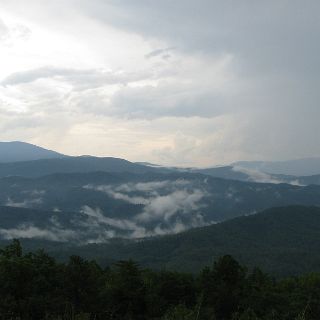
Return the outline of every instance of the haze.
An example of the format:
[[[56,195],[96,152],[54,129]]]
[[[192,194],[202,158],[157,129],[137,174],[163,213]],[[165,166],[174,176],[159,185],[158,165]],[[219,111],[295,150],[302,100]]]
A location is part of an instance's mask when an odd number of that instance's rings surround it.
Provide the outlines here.
[[[169,165],[194,166],[208,166],[243,160],[281,160],[320,156],[319,110],[320,2],[311,0],[307,2],[282,0],[261,2],[248,1],[130,0],[55,0],[0,0],[0,141],[23,140],[66,154],[79,155],[115,156],[135,161],[144,161]]]

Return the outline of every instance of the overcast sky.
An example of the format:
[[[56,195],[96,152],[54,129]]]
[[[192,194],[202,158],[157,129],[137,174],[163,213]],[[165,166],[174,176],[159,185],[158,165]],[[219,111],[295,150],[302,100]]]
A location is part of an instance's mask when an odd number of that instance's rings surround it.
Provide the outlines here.
[[[208,0],[0,0],[0,141],[22,140],[72,155],[86,154],[121,157],[134,161],[146,161],[168,165],[207,166],[232,162],[238,160],[280,160],[320,155],[320,80],[320,2],[316,0],[301,1],[289,0],[250,1]]]

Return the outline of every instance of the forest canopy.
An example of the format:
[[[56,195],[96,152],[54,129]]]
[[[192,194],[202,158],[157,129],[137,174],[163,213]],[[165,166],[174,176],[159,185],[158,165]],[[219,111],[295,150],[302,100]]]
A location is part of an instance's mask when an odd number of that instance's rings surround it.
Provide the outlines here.
[[[202,320],[221,319],[232,320],[259,319],[263,320],[272,319],[317,319],[320,312],[320,274],[310,274],[278,280],[274,279],[257,268],[250,271],[229,255],[222,256],[209,266],[196,275],[185,273],[163,270],[158,271],[142,268],[132,260],[118,262],[109,267],[102,268],[94,261],[89,261],[77,256],[71,256],[66,264],[58,262],[42,250],[24,254],[19,241],[15,240],[0,251],[0,319],[133,319],[182,319],[195,319]]]

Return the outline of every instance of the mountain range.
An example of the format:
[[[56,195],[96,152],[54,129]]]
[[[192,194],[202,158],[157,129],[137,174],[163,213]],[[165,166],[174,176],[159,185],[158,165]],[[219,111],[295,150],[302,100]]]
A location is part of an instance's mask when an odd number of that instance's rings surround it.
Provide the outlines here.
[[[314,253],[311,258],[307,252],[307,247],[313,252],[320,249],[318,241],[320,196],[320,166],[317,172],[317,158],[288,162],[287,168],[285,163],[252,162],[241,162],[222,167],[202,168],[185,168],[165,167],[144,162],[136,163],[114,157],[68,156],[25,143],[0,143],[0,240],[4,243],[14,238],[24,239],[29,247],[43,246],[56,250],[55,254],[62,257],[64,250],[69,253],[73,251],[95,258],[101,256],[101,261],[106,264],[114,260],[132,258],[148,266],[178,269],[181,264],[185,272],[198,270],[220,254],[231,253],[248,266],[259,265],[276,274],[281,274],[284,270],[296,274],[309,268],[301,262],[304,258],[311,270],[318,270],[319,255]],[[295,173],[306,174],[310,172],[315,175],[300,176]]]
[[[247,182],[274,183],[276,184],[285,183],[296,185],[301,185],[320,184],[320,158],[305,159],[282,162],[238,162],[230,165],[210,168],[188,168],[166,167],[145,162],[134,163],[126,160],[112,157],[102,157],[84,156],[76,157],[68,156],[30,144],[21,142],[0,142],[0,177],[14,176],[35,177],[57,173],[83,173],[96,171],[141,173],[150,172],[168,173],[171,172],[180,172],[199,173],[219,178],[243,181]]]
[[[272,174],[278,174],[300,176],[304,176],[315,175],[319,174],[320,170],[320,157],[314,157],[310,158],[297,159],[285,161],[242,161],[232,164],[232,166],[245,168],[248,169],[267,173]]]
[[[230,254],[250,268],[257,266],[278,277],[282,277],[290,275],[296,275],[308,272],[320,272],[320,207],[287,206],[289,207],[272,208],[254,215],[241,217],[229,220],[222,223],[190,230],[174,235],[169,235],[149,238],[143,241],[138,240],[113,239],[104,243],[96,243],[81,245],[36,239],[22,239],[24,249],[28,251],[43,247],[52,255],[65,262],[72,253],[91,259],[97,260],[100,264],[105,266],[120,260],[133,259],[143,266],[159,269],[177,270],[187,272],[197,272],[206,266],[210,266],[220,256]],[[6,245],[8,241],[1,240],[0,244]],[[6,216],[11,217],[8,211]]]
[[[94,244],[79,248],[78,252],[89,257],[94,257],[102,256],[113,261],[104,261],[104,263],[131,258],[144,265],[159,269],[164,268],[192,272],[201,270],[205,266],[212,265],[213,261],[220,256],[230,254],[250,267],[261,266],[266,271],[279,276],[294,275],[305,272],[320,271],[320,208],[316,207],[288,206],[290,207],[273,208],[251,216],[241,217],[206,227],[193,229],[180,234],[156,238],[141,242],[131,243]]]
[[[15,220],[15,226],[6,226],[3,221],[0,234],[13,238],[21,234],[33,234],[31,230],[37,229],[40,237],[47,239],[51,237],[52,232],[70,234],[70,237],[64,236],[66,240],[85,243],[94,241],[98,242],[115,237],[139,238],[180,232],[191,228],[203,226],[227,220],[239,216],[250,215],[265,209],[273,207],[293,205],[320,206],[320,186],[315,185],[305,186],[297,186],[286,184],[267,184],[246,182],[216,178],[196,173],[179,172],[169,173],[147,172],[141,173],[115,172],[93,172],[89,173],[74,173],[70,174],[62,173],[34,178],[18,177],[8,177],[0,179],[0,205],[16,208],[26,208],[39,210],[38,214],[32,215],[26,220],[21,220],[19,213]],[[43,214],[42,211],[48,211],[50,215]],[[16,216],[14,210],[10,216]]]

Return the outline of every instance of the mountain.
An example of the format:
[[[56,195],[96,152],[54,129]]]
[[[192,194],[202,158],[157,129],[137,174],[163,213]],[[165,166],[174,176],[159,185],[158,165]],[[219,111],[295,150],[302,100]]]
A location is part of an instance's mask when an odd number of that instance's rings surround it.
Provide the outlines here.
[[[295,185],[308,185],[315,184],[320,185],[320,174],[308,176],[299,176],[280,174],[272,174],[261,171],[258,167],[256,168],[248,168],[244,166],[237,165],[221,166],[205,168],[190,168],[168,167],[164,167],[157,165],[146,163],[141,162],[139,163],[150,167],[157,168],[158,173],[159,172],[167,173],[172,172],[177,172],[198,173],[218,178],[248,182],[267,183],[271,183],[276,184],[285,183]],[[241,164],[242,162],[238,163]]]
[[[272,174],[278,174],[298,176],[307,176],[316,175],[320,174],[320,158],[315,157],[313,158],[309,158],[293,160],[285,161],[276,161],[272,162],[264,161],[243,161],[237,162],[232,164],[232,166],[240,167],[248,169],[267,173]]]
[[[194,172],[209,175],[215,177],[226,179],[236,180],[248,182],[269,183],[277,184],[284,183],[295,185],[309,185],[313,184],[320,185],[320,175],[302,176],[298,176],[279,174],[271,174],[260,171],[256,169],[250,169],[245,167],[237,166],[225,166],[221,167],[217,167],[202,169],[191,169],[187,172]]]
[[[276,175],[268,174],[263,172],[245,168],[238,166],[224,166],[222,167],[217,167],[201,169],[192,169],[191,172],[195,172],[204,174],[225,179],[253,182],[266,183],[285,183],[294,184],[298,177],[281,175]]]
[[[27,234],[32,237],[32,230],[37,230],[33,237],[49,240],[53,235],[60,240],[80,243],[97,242],[106,242],[110,239],[120,237],[130,239],[146,238],[152,236],[178,233],[196,227],[204,226],[241,216],[250,215],[268,208],[291,205],[320,206],[320,186],[297,186],[285,184],[273,184],[253,183],[221,179],[194,173],[183,172],[166,174],[155,172],[146,172],[142,174],[121,172],[91,172],[85,173],[55,174],[36,178],[10,177],[0,179],[0,206],[13,207],[11,217],[15,223],[9,226],[5,225],[0,209],[0,225],[3,229],[0,234],[13,237]],[[29,219],[20,219],[21,216],[13,210],[25,208],[39,211],[39,214],[31,214]]]
[[[43,159],[53,159],[65,157],[65,155],[49,150],[27,143],[16,141],[12,142],[0,142],[0,162],[10,162],[27,161]]]
[[[93,243],[84,245],[67,242],[63,243],[55,241],[55,236],[51,234],[51,241],[29,236],[33,233],[40,234],[39,229],[29,229],[22,241],[26,250],[34,250],[38,248],[44,248],[51,254],[62,260],[67,260],[70,254],[77,254],[90,259],[95,259],[104,266],[120,260],[133,259],[143,266],[147,266],[156,269],[165,269],[192,272],[197,272],[205,266],[210,265],[220,256],[227,254],[231,254],[242,263],[252,268],[258,266],[264,270],[276,276],[298,275],[305,272],[320,272],[320,208],[314,207],[291,206],[287,207],[273,208],[254,215],[241,217],[214,225],[190,230],[179,234],[156,237],[143,240],[112,239],[106,243]],[[8,225],[14,208],[7,208],[6,216]],[[26,209],[18,209],[20,216],[26,215]],[[7,245],[8,241],[1,240],[0,244]]]
[[[146,162],[139,162],[133,163],[123,159],[108,157],[95,157],[89,156],[71,157],[24,142],[15,141],[13,142],[0,142],[0,177],[13,176],[36,177],[57,173],[92,172],[102,171],[111,172],[126,172],[141,173],[155,171],[162,173],[184,172],[193,173],[199,173],[219,178],[243,181],[265,183],[285,183],[299,185],[320,184],[320,158],[315,158],[296,160],[281,162],[238,162],[228,166],[217,167],[201,169],[199,168],[188,168],[166,167]]]
[[[52,159],[44,159],[32,161],[24,161],[8,163],[0,163],[0,177],[14,176],[31,177],[38,177],[58,173],[73,173],[77,172],[82,173],[102,171],[109,172],[126,172],[141,173],[154,171],[156,169],[153,168],[133,163],[123,159],[108,157],[103,158],[87,156],[82,156],[78,157],[68,157]]]
[[[25,239],[24,244],[27,248],[32,249],[42,246],[61,259],[66,259],[71,252],[92,259],[97,259],[100,263],[107,265],[116,261],[130,258],[145,266],[157,269],[161,268],[192,272],[198,271],[206,265],[211,265],[216,258],[229,253],[250,267],[259,266],[264,270],[278,276],[296,275],[306,272],[320,272],[320,208],[296,206],[273,208],[251,216],[241,217],[218,224],[190,230],[181,234],[159,237],[141,241],[113,241],[103,244],[91,244],[83,246],[57,245],[58,244]]]

